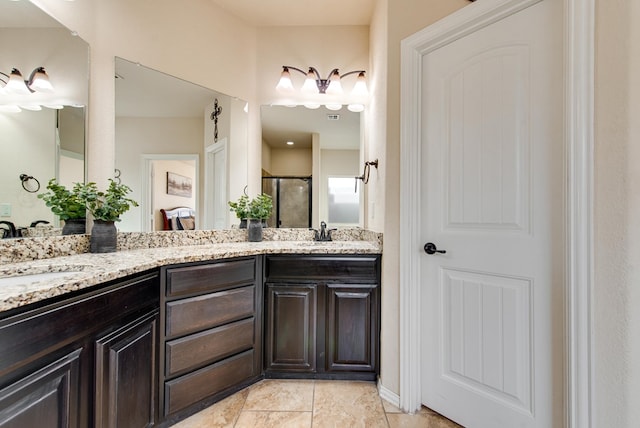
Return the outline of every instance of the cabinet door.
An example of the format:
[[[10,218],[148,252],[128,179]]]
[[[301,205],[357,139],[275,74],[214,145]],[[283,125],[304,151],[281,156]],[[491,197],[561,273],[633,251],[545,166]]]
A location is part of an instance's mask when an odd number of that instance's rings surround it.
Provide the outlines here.
[[[97,340],[96,345],[96,383],[95,406],[95,426],[99,428],[116,427],[151,427],[157,420],[156,344],[158,311],[154,311]]]
[[[22,428],[33,427],[44,428],[75,427],[79,426],[78,422],[79,400],[79,361],[82,349],[77,349],[64,357],[25,377],[0,391],[0,428]]]
[[[281,370],[307,372],[315,371],[316,337],[316,307],[317,293],[315,285],[297,285],[289,284],[285,285],[267,284],[267,292],[266,359],[266,370]]]
[[[326,327],[327,371],[377,371],[378,339],[378,289],[375,285],[368,286],[364,285],[352,286],[327,285],[327,312]]]

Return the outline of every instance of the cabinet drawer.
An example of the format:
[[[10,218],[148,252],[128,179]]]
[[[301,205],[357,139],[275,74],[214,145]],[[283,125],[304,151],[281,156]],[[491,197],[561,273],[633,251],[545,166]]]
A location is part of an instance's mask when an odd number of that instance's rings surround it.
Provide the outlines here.
[[[254,343],[254,324],[255,318],[250,318],[171,341],[166,343],[166,376],[171,376],[180,372],[197,368],[238,352],[251,348]]]
[[[166,293],[167,297],[172,297],[189,294],[214,291],[254,282],[255,278],[255,258],[250,259],[184,267],[168,268],[166,271]]]
[[[253,349],[242,353],[184,376],[178,378],[165,383],[165,415],[172,414],[236,384],[254,375],[253,369],[255,356]]]
[[[374,256],[266,256],[265,272],[266,278],[270,281],[295,280],[310,281],[319,281],[317,280],[348,282],[353,281],[358,282],[363,281],[376,282],[379,270],[379,256]]]
[[[254,315],[255,307],[255,286],[251,286],[174,301],[166,303],[166,337],[173,337],[214,327],[226,323]]]

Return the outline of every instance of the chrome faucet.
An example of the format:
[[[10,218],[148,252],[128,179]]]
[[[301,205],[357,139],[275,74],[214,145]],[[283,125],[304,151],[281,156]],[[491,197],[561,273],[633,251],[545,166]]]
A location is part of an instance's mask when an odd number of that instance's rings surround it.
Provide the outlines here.
[[[332,241],[331,232],[337,230],[335,229],[331,229],[327,230],[327,226],[326,222],[322,221],[321,223],[321,227],[320,231],[314,230],[315,237],[314,238],[315,241]]]

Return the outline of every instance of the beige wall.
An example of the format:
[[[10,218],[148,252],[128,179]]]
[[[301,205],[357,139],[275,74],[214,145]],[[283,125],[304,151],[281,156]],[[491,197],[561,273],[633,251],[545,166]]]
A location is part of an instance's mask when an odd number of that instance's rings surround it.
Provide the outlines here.
[[[312,149],[277,149],[271,148],[271,169],[269,172],[274,176],[308,176],[312,175]]]
[[[100,183],[112,176],[114,161],[114,57],[118,56],[245,100],[249,101],[249,139],[259,154],[259,109],[255,107],[256,79],[256,29],[247,25],[207,0],[190,0],[188,7],[176,7],[175,1],[157,0],[151,3],[125,0],[62,2],[55,0],[34,0],[33,2],[90,43],[90,103],[88,125],[88,138],[90,142],[88,153],[89,178]],[[259,186],[259,160],[250,159],[249,171],[255,170],[250,185]]]
[[[179,154],[184,155],[189,154],[198,155],[200,160],[203,160],[204,146],[204,121],[199,118],[140,118],[122,117],[117,119],[115,124],[118,142],[115,151],[115,167],[121,171],[121,181],[132,188],[131,197],[137,201],[142,201],[142,179],[141,174],[143,154]],[[134,207],[123,215],[117,229],[124,231],[142,231],[141,218],[141,207]],[[202,186],[196,186],[196,191],[202,193]]]
[[[11,221],[18,227],[28,226],[33,221],[41,219],[46,220],[52,223],[57,219],[43,201],[37,198],[37,193],[28,193],[23,189],[19,176],[24,173],[34,177],[40,182],[42,192],[46,191],[46,187],[49,179],[57,177],[53,160],[56,156],[56,110],[43,109],[39,111],[24,111],[18,114],[0,114],[0,145],[2,164],[0,168],[0,203],[11,205],[11,217],[0,217],[0,220]]]
[[[640,408],[637,404],[640,388],[640,227],[640,120],[640,3],[636,0],[622,0],[615,2],[596,0],[596,20],[595,191],[595,292],[593,297],[595,334],[595,385],[596,405],[594,409],[597,426],[640,427]]]
[[[375,196],[369,195],[369,219],[372,215],[371,203],[385,208],[382,223],[375,219],[370,222],[375,230],[384,230],[384,251],[382,271],[382,312],[381,347],[381,384],[395,394],[399,393],[399,275],[399,244],[400,146],[400,44],[401,40],[469,3],[467,0],[406,0],[400,3],[388,0],[386,31],[387,35],[387,60],[386,71],[375,70],[384,74],[380,86],[387,86],[383,96],[386,100],[386,104],[377,106],[377,111],[372,113],[373,117],[383,118],[386,126],[385,140],[377,138],[374,146],[369,146],[369,150],[375,151],[380,161],[379,176],[372,180],[370,189],[377,189]],[[385,32],[384,23],[379,23],[375,32]],[[377,41],[376,46],[385,42]],[[382,130],[382,125],[376,125]]]

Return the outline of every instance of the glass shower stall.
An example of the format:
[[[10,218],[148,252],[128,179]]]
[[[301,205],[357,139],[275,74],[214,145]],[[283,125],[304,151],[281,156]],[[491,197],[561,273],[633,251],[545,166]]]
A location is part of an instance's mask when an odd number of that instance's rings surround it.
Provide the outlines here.
[[[272,217],[267,220],[268,227],[285,228],[310,228],[312,220],[312,181],[311,177],[262,177],[262,192],[271,195],[273,199],[273,210]]]

